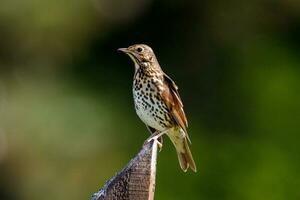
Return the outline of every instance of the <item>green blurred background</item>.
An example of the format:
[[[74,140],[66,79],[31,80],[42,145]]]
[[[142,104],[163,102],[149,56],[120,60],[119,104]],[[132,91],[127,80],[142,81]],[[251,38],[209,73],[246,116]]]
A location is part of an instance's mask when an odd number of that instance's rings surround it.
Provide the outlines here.
[[[159,153],[156,190],[156,199],[170,200],[189,199],[218,200],[293,200],[300,199],[300,124],[300,2],[296,0],[279,1],[273,0],[230,1],[214,0],[193,1],[141,0],[43,0],[2,0],[0,8],[0,200],[42,200],[87,199],[136,154],[148,135],[146,128],[136,115],[133,106],[131,88],[134,69],[133,64],[128,57],[115,50],[120,47],[126,47],[135,43],[145,43],[152,46],[165,72],[169,74],[179,86],[190,126],[189,131],[193,143],[191,148],[198,166],[198,173],[184,173],[180,170],[175,152],[169,140],[165,139],[163,151]]]

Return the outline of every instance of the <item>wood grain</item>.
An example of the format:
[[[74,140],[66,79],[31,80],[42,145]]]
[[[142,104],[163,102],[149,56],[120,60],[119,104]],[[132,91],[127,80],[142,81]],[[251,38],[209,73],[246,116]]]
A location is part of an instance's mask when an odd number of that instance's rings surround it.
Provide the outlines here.
[[[116,175],[106,182],[104,186],[96,193],[92,196],[91,200],[154,200],[155,184],[156,169],[157,149],[157,141],[155,140],[148,143],[145,143],[140,151],[127,165],[127,166]]]

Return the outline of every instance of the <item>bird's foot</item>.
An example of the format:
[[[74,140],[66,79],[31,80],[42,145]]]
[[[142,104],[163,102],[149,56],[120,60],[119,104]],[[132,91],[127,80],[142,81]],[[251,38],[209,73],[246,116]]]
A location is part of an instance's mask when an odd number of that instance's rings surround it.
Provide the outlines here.
[[[164,131],[158,133],[158,131],[157,131],[150,136],[146,141],[146,143],[148,143],[152,141],[152,140],[156,140],[159,148],[160,149],[159,151],[163,150],[162,149],[163,144],[161,143],[163,143],[163,139],[162,137],[166,132],[167,134],[168,129]]]
[[[162,136],[158,138],[158,142],[159,152],[161,152],[163,145],[163,137]]]
[[[146,144],[153,141],[156,141],[159,148],[159,153],[162,149],[162,145],[163,147],[162,142],[162,137],[158,135],[151,135],[145,142],[144,144]]]

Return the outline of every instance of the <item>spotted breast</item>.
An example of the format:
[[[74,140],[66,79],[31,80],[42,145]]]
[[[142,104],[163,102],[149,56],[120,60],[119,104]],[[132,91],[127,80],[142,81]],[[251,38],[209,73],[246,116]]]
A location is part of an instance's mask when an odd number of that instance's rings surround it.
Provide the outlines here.
[[[163,84],[162,80],[156,77],[149,76],[145,74],[140,70],[138,70],[135,75],[135,78],[133,84],[133,93],[135,108],[137,114],[142,121],[147,125],[157,130],[162,131],[171,126],[170,121],[170,117],[169,112],[167,107],[161,99],[159,92],[159,86]]]

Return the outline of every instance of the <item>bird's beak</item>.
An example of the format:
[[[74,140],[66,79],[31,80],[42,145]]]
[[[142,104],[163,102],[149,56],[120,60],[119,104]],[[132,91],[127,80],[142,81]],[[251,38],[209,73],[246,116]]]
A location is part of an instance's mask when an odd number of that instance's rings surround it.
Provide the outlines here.
[[[135,53],[134,53],[127,48],[119,48],[118,51],[121,51],[128,55],[133,61],[135,63],[137,63],[137,59],[135,55]]]
[[[126,48],[119,48],[116,50],[121,51],[125,53],[129,53],[130,51]]]

